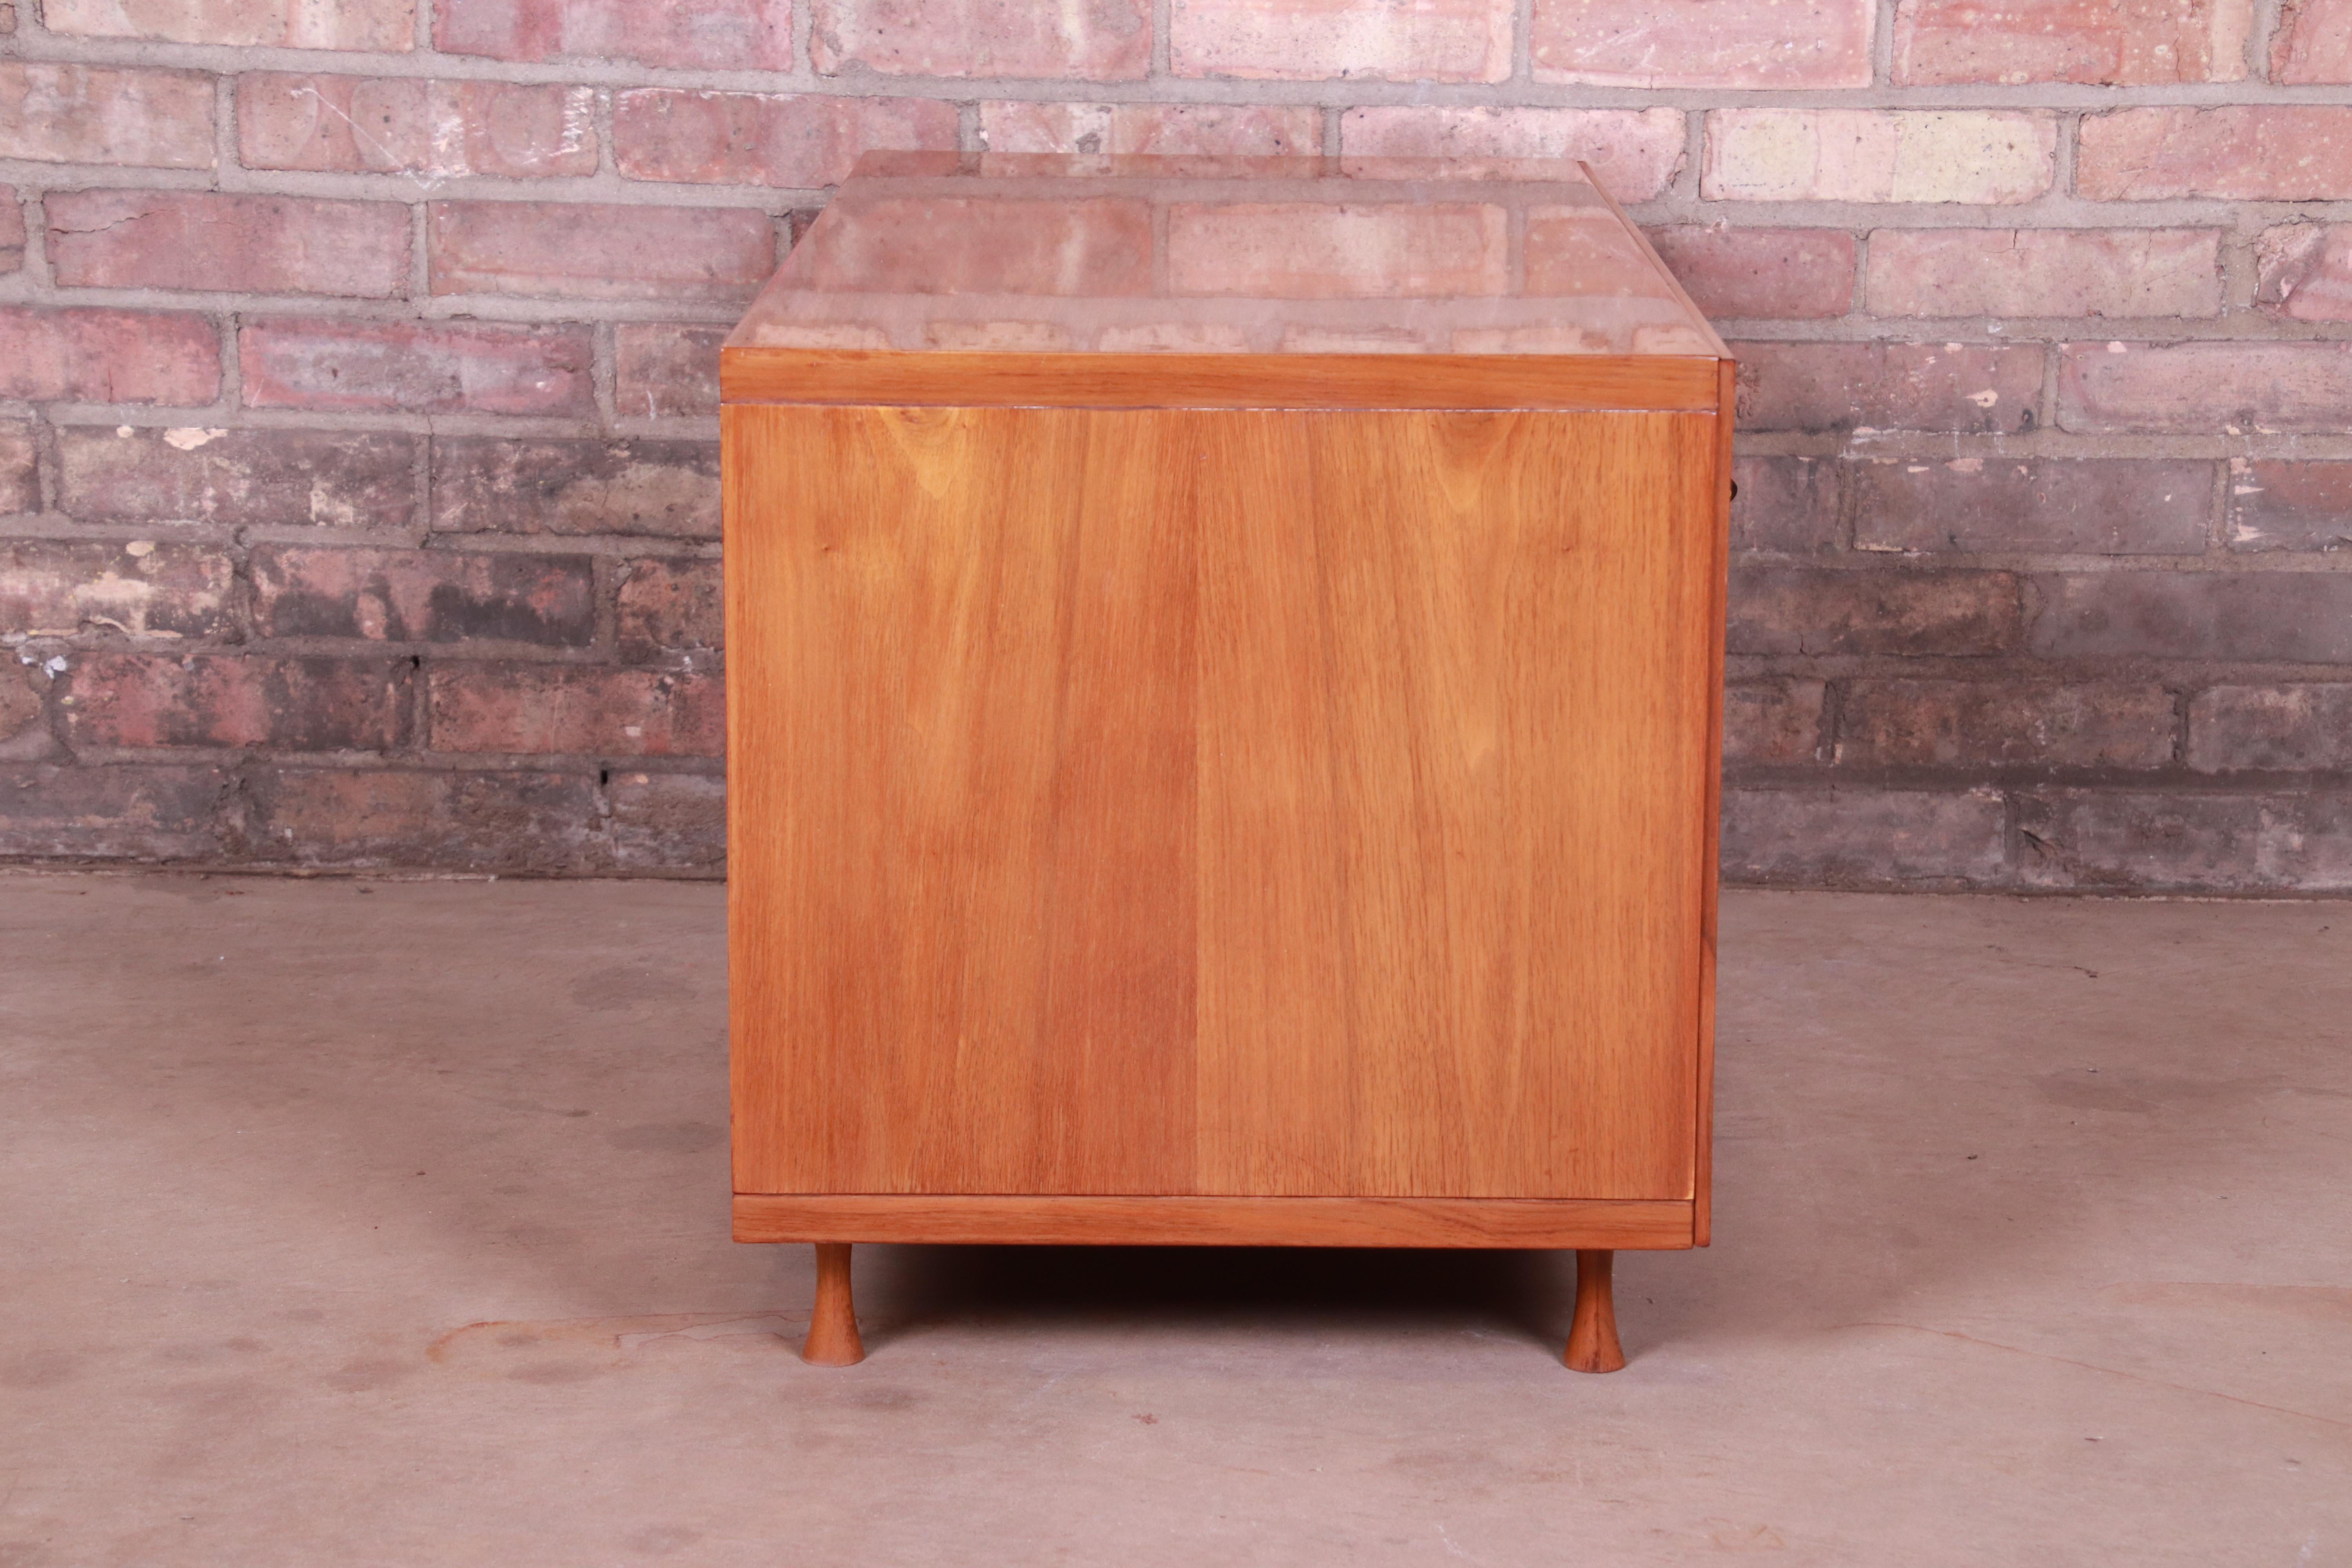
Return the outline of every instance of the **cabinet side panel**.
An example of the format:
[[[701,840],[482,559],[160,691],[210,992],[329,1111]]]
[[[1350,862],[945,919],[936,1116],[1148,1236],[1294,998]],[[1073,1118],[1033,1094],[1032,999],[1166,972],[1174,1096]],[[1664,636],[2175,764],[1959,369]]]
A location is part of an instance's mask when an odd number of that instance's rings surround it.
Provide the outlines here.
[[[732,988],[737,1190],[758,1193],[1183,1193],[1192,1190],[1192,569],[1184,497],[1168,490],[1169,416],[1024,410],[824,408],[730,408],[727,426]]]

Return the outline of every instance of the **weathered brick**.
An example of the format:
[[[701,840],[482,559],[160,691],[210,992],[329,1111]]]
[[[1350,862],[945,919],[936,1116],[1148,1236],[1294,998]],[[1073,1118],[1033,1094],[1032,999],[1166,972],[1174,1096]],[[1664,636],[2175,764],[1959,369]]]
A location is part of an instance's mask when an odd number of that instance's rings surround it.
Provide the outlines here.
[[[1535,0],[1529,37],[1536,80],[1648,88],[1808,89],[1865,87],[1872,83],[1871,47],[1876,8],[1872,0]]]
[[[827,75],[851,74],[861,69],[890,75],[959,77],[1066,78],[1090,80],[1141,79],[1150,66],[1151,30],[1148,0],[1097,0],[1085,6],[1005,5],[986,0],[813,0],[810,53],[816,70]]]
[[[1987,229],[1881,229],[1871,234],[1866,293],[1872,313],[1887,316],[2005,316],[2209,317],[2221,307],[2221,231],[2207,229],[2040,230]]]
[[[1322,146],[1321,112],[1311,105],[1078,103],[1024,101],[986,101],[980,106],[980,130],[983,145],[993,152],[1047,153],[1275,156],[1319,154]]]
[[[1853,234],[1829,229],[1738,228],[1721,226],[1684,225],[1649,229],[1651,243],[1701,310],[1709,316],[1788,320],[1834,317],[1847,314],[1853,300],[1857,244]]]
[[[187,427],[65,426],[58,429],[58,509],[81,521],[198,522],[236,526],[317,525],[343,528],[401,528],[415,521],[416,437],[397,433]]]
[[[404,292],[410,274],[410,211],[401,204],[212,193],[95,190],[51,195],[47,203],[48,255],[58,281],[66,286],[198,289],[386,297]]]
[[[704,323],[618,323],[614,328],[614,402],[622,417],[713,416],[719,409],[718,365],[719,347],[730,329],[721,325]]]
[[[765,214],[745,207],[708,209],[549,203],[432,203],[428,207],[427,251],[432,291],[436,294],[484,293],[583,299],[746,300],[773,272],[776,254],[772,226]]]
[[[2030,201],[2049,190],[2054,177],[2056,126],[2050,115],[2029,110],[1941,110],[1741,109],[1709,112],[1701,187],[1704,197],[1721,200],[2010,204]]]
[[[2287,224],[2266,229],[2255,244],[2259,275],[2256,305],[2265,313],[2291,320],[2313,321],[2352,321],[2352,225]]]
[[[591,334],[582,326],[530,327],[487,323],[284,318],[249,322],[239,332],[238,346],[245,405],[257,407],[290,406],[338,411],[463,412],[584,416],[593,412]]]
[[[210,79],[195,72],[0,60],[0,158],[195,169],[209,169],[215,164],[214,92]]]
[[[2289,84],[2352,84],[2352,4],[2345,0],[2285,0],[2273,37],[2270,62],[2272,80]]]
[[[255,620],[262,635],[435,643],[482,640],[566,647],[588,645],[593,633],[592,566],[588,556],[373,549],[339,550],[278,546],[256,550],[252,558]]]
[[[2251,771],[2338,772],[2352,770],[2352,685],[2298,683],[2280,685],[2239,685],[2217,687],[2196,693],[2189,702],[2187,757],[2189,767],[2204,773]]]
[[[1901,0],[1895,22],[1895,80],[1908,84],[2057,81],[2106,85],[2137,85],[2240,80],[2245,76],[2244,48],[2252,20],[2252,0],[2161,0],[2123,7],[2106,0]]]
[[[196,638],[216,636],[228,627],[233,564],[226,553],[193,546],[135,542],[129,544],[19,540],[0,542],[0,636],[73,636],[87,630],[115,630],[135,637]]]
[[[724,744],[723,689],[716,674],[539,664],[451,664],[434,668],[428,678],[429,744],[437,752],[613,756],[719,756]]]
[[[1290,79],[1370,79],[1501,82],[1510,73],[1513,27],[1511,0],[1171,0],[1171,61],[1177,76]]]
[[[722,574],[718,561],[694,558],[640,559],[630,563],[618,594],[618,645],[623,658],[645,661],[672,653],[714,651],[724,647]]]
[[[2200,434],[2227,431],[2339,432],[2352,405],[2352,342],[2193,342],[2168,344],[2073,343],[2063,345],[2059,374],[2058,424],[2064,429],[2085,432],[2143,430]]]
[[[1620,201],[1644,201],[1661,195],[1683,165],[1686,145],[1682,111],[1662,108],[1641,110],[1581,110],[1516,107],[1383,106],[1349,109],[1341,119],[1341,148],[1348,159],[1439,158],[1469,163],[1496,160],[1582,160],[1591,163],[1602,184]]]
[[[662,67],[788,71],[793,68],[791,0],[671,0],[656,5],[636,0],[437,0],[434,15],[434,46],[446,52],[526,61],[616,59]]]
[[[593,89],[588,87],[316,74],[254,73],[238,78],[236,93],[240,162],[247,168],[362,173],[412,173],[444,176],[487,175],[519,178],[593,174],[600,160]]]
[[[502,872],[575,873],[605,865],[608,858],[599,840],[593,776],[538,772],[426,772],[280,768],[261,770],[251,781],[247,823],[250,855],[264,861],[341,866],[397,866]]]
[[[1978,433],[2012,433],[2032,428],[2043,374],[2039,348],[1897,342],[1805,343],[1759,342],[1738,345],[1738,420],[1743,429],[1833,431],[1887,428]]]
[[[1104,297],[1145,295],[1151,289],[1152,214],[1146,203],[1120,198],[1092,198],[1074,201],[1008,199],[958,201],[951,227],[941,224],[942,203],[933,199],[880,198],[859,208],[855,225],[835,231],[834,243],[818,254],[807,278],[812,288],[884,292],[900,289]]]
[[[438,437],[433,451],[433,527],[439,532],[563,533],[579,534],[629,533],[716,539],[720,524],[717,444],[677,440],[525,440],[507,438]]]
[[[404,53],[414,47],[415,0],[334,0],[329,5],[308,0],[43,0],[43,17],[49,31],[75,36],[215,45]]]
[[[248,655],[169,656],[102,653],[78,656],[70,666],[62,707],[69,738],[78,747],[266,747],[301,752],[388,749],[401,744],[411,668],[409,660],[265,658]]]
[[[1979,656],[2012,651],[2018,640],[2021,616],[2018,580],[2009,573],[1960,570],[1921,572],[1820,569],[1749,559],[1733,565],[1727,648],[1737,654]]]
[[[722,868],[725,862],[725,790],[723,778],[709,774],[674,773],[614,773],[606,788],[614,858],[623,867],[663,870]]]
[[[56,753],[58,748],[48,731],[47,697],[50,679],[43,664],[23,664],[12,658],[0,661],[0,763],[40,761]]]
[[[40,504],[37,468],[37,454],[32,426],[24,421],[0,421],[0,514],[37,511]]]
[[[2336,550],[2352,546],[2352,461],[2231,460],[2229,511],[2231,548],[2244,552]]]
[[[1990,789],[1940,792],[1834,788],[1799,790],[1732,789],[1725,792],[1721,847],[1722,875],[1733,883],[1892,887],[1982,886],[2001,882],[2006,873],[2006,812],[2000,795]]]
[[[26,239],[26,229],[17,191],[12,186],[0,185],[0,272],[13,272],[22,268]]]
[[[1746,457],[1734,459],[1735,495],[1731,506],[1731,546],[1736,551],[1811,554],[1836,549],[1843,542],[1840,499],[1843,468],[1832,460],[1801,457]]]
[[[2252,795],[2051,790],[2020,801],[2023,879],[2032,886],[2158,891],[2340,891],[2352,887],[2352,796],[2339,791]]]
[[[617,166],[625,176],[650,180],[812,187],[835,184],[845,178],[859,153],[871,149],[954,149],[958,139],[956,106],[934,100],[835,95],[780,95],[647,89],[620,93],[614,100],[614,140]]]
[[[212,403],[220,393],[220,336],[210,320],[198,315],[100,309],[0,307],[0,396],[35,401],[63,400],[197,405]]]
[[[2171,694],[2156,684],[2034,685],[2014,681],[1897,680],[1852,682],[1844,689],[1833,756],[1842,764],[1891,767],[1975,767],[1998,766],[2155,768],[2171,761],[2177,719]]]
[[[214,767],[118,765],[66,766],[31,764],[0,768],[0,855],[61,858],[163,861],[207,858],[220,847],[215,821],[232,783],[226,772]]]
[[[1178,294],[1306,298],[1361,298],[1503,294],[1509,288],[1507,217],[1502,206],[1475,203],[1386,204],[1351,206],[1276,203],[1178,205],[1169,212],[1166,244],[1169,285]]]
[[[2109,460],[2011,459],[1972,458],[1936,461],[1873,460],[1853,468],[1854,537],[1858,548],[1901,551],[2020,551],[2112,553],[2200,553],[2206,544],[2215,472],[2210,461],[2142,458]]]
[[[2320,663],[2352,663],[2352,575],[2331,573],[2179,573],[2114,572],[2035,578],[2031,584],[2039,607],[2029,632],[2031,651],[2048,657],[2128,657],[2182,660],[2214,659]]]
[[[1817,680],[1780,679],[1728,683],[1724,691],[1724,756],[1727,763],[1782,764],[1812,761],[1819,744],[1825,686]]]
[[[2201,109],[2183,106],[2135,108],[2085,116],[2081,122],[2075,179],[2078,194],[2101,200],[2149,200],[2198,196],[2249,200],[2326,200],[2352,198],[2352,107],[2308,105],[2241,105]]]

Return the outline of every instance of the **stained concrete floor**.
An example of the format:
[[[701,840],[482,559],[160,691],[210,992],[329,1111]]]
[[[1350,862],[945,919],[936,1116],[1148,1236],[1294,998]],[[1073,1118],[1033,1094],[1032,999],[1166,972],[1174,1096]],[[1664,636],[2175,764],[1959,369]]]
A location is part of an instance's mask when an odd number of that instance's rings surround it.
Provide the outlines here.
[[[1668,1563],[1733,1552],[1803,1564],[2352,1564],[2352,906],[1738,894],[1726,901],[1716,1247],[1620,1259],[1620,1310],[1632,1366],[1605,1378],[1559,1369],[1570,1271],[1549,1255],[860,1249],[868,1362],[836,1373],[796,1361],[813,1271],[806,1249],[734,1247],[726,1237],[721,889],[698,885],[358,882],[19,874],[0,885],[0,1565],[275,1565]]]

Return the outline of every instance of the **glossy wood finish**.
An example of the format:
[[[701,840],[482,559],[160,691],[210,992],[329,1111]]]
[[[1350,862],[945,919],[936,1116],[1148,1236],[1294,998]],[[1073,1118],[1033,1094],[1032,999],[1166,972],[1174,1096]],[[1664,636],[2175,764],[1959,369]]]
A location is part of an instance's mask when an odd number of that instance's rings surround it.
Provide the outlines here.
[[[856,1241],[1020,1245],[1225,1245],[1676,1249],[1690,1246],[1693,1206],[1686,1201],[1336,1198],[948,1196],[739,1194],[734,1201],[734,1237],[738,1241],[773,1243]]]
[[[866,1357],[856,1319],[851,1283],[851,1245],[838,1242],[819,1242],[815,1247],[817,1278],[811,1322],[802,1355],[811,1364],[837,1367],[856,1364]]]
[[[1621,1370],[1626,1363],[1619,1339],[1613,1307],[1613,1250],[1585,1248],[1577,1251],[1577,1279],[1571,1329],[1562,1359],[1570,1370],[1599,1374]]]

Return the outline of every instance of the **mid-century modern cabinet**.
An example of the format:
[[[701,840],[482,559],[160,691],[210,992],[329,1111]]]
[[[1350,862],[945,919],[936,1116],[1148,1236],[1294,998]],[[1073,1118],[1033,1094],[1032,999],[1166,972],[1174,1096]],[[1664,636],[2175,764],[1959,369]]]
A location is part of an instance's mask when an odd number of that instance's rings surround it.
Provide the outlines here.
[[[1706,1243],[1717,793],[1732,365],[1724,347],[1624,216],[1576,164],[875,154],[860,163],[722,352],[735,1235],[819,1246],[812,1361],[857,1360],[848,1247],[856,1241],[1339,1245],[1578,1249],[1571,1366],[1621,1365],[1607,1290],[1612,1252]]]

